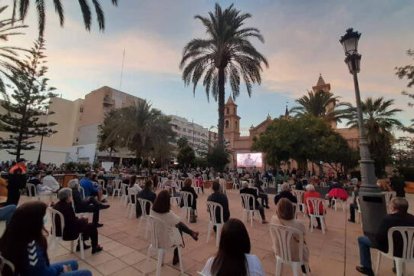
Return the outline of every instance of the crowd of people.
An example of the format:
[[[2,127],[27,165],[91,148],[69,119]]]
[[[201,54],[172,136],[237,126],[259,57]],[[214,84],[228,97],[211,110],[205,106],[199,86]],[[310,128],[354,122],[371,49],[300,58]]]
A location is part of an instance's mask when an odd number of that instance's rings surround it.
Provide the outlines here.
[[[171,209],[172,198],[177,198],[178,206],[191,208],[189,223],[196,223],[200,188],[201,193],[208,192],[207,202],[214,202],[221,207],[222,211],[211,215],[215,216],[217,222],[222,224],[219,247],[217,253],[207,260],[202,272],[203,275],[264,275],[263,268],[259,258],[251,253],[251,243],[248,232],[243,222],[231,216],[228,197],[226,193],[228,182],[237,186],[240,194],[248,194],[253,201],[249,205],[257,210],[263,224],[268,224],[265,209],[269,209],[269,183],[276,183],[273,201],[275,205],[274,215],[270,219],[270,225],[277,225],[293,229],[294,233],[290,243],[291,257],[293,261],[303,261],[302,272],[306,274],[310,271],[309,258],[311,251],[306,242],[307,227],[297,217],[297,212],[302,212],[309,217],[317,210],[319,214],[325,214],[329,206],[333,208],[337,199],[346,200],[349,194],[353,198],[350,204],[350,223],[355,222],[355,211],[359,208],[357,202],[360,184],[357,178],[344,181],[329,178],[324,186],[317,178],[299,177],[297,173],[284,174],[279,179],[270,172],[247,171],[229,171],[218,174],[208,170],[160,171],[141,177],[134,175],[118,175],[114,178],[108,178],[101,172],[87,172],[81,177],[70,180],[66,187],[62,187],[50,171],[45,172],[43,178],[40,172],[35,172],[28,178],[25,160],[20,160],[9,169],[7,186],[9,194],[7,200],[0,209],[0,220],[6,221],[6,229],[0,240],[0,252],[2,257],[13,263],[15,272],[4,268],[3,275],[92,275],[88,270],[78,270],[77,262],[72,260],[61,263],[50,263],[47,251],[47,209],[52,208],[64,217],[64,228],[60,229],[60,216],[54,217],[55,235],[69,241],[76,240],[82,234],[83,244],[78,243],[76,251],[91,249],[92,254],[97,254],[104,249],[99,244],[98,229],[104,225],[100,222],[100,211],[110,207],[107,203],[107,196],[114,190],[116,181],[127,185],[129,193],[135,193],[137,197],[132,197],[136,208],[136,217],[139,218],[145,213],[153,219],[158,239],[158,246],[162,248],[174,248],[172,264],[177,265],[180,261],[179,247],[184,244],[182,235],[186,234],[197,242],[200,234],[196,231]],[[379,187],[385,191],[395,189],[397,195],[391,200],[391,213],[385,216],[375,236],[362,236],[358,238],[360,254],[360,265],[356,267],[358,272],[368,275],[374,275],[370,255],[370,248],[376,248],[384,252],[388,251],[388,230],[395,226],[414,226],[414,216],[408,214],[408,204],[396,175],[389,186]],[[30,201],[19,205],[21,190],[26,187],[26,182],[35,185],[39,194],[56,194],[57,201],[48,205],[40,201]],[[329,201],[328,207],[322,204],[316,206],[308,203],[313,197]],[[92,221],[76,215],[80,213],[92,213]],[[394,249],[394,256],[401,254],[401,240]],[[187,203],[180,195],[183,191],[192,195]],[[151,202],[153,206],[137,204],[140,198]],[[211,181],[211,192],[204,189],[205,181]],[[316,228],[322,229],[322,222],[318,216]],[[276,255],[281,253],[276,240]],[[319,191],[321,187],[326,187],[324,195]]]

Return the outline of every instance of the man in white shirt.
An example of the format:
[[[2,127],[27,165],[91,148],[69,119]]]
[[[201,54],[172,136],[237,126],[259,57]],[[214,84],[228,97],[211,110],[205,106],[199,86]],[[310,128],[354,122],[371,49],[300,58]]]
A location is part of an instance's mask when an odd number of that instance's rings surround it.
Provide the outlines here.
[[[42,179],[42,184],[38,185],[38,191],[41,193],[45,193],[56,192],[60,189],[60,185],[58,181],[53,177],[51,171],[49,171],[45,174],[47,175]]]

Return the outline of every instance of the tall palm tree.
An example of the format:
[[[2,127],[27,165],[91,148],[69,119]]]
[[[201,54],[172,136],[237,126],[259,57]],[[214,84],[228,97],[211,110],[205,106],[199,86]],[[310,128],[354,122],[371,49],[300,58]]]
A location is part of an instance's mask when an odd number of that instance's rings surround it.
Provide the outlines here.
[[[361,107],[363,114],[363,124],[366,129],[370,152],[375,162],[376,174],[380,177],[384,172],[385,166],[390,162],[391,152],[391,146],[394,138],[392,132],[395,129],[400,129],[404,128],[403,124],[397,119],[394,117],[403,110],[393,107],[394,103],[394,99],[386,100],[383,97],[375,98],[370,97],[361,103]],[[351,127],[358,127],[357,109],[349,103],[346,111],[348,120],[347,125]]]
[[[13,0],[13,13],[12,17],[13,21],[14,21],[18,12],[21,20],[23,20],[26,18],[30,3],[30,0]],[[46,17],[46,0],[36,0],[35,3],[38,15],[39,35],[43,36],[44,31],[45,27]],[[83,17],[85,28],[90,31],[92,17],[91,12],[91,8],[88,0],[78,0],[81,10]],[[92,0],[92,4],[95,10],[97,18],[98,25],[100,30],[105,30],[105,19],[103,11],[99,0]],[[53,0],[55,11],[59,17],[60,24],[63,28],[64,22],[64,10],[62,0]],[[113,5],[117,5],[118,0],[111,0]]]
[[[193,39],[184,47],[182,61],[181,59],[180,67],[183,71],[182,75],[185,85],[193,84],[193,94],[199,81],[204,75],[203,82],[208,100],[211,92],[215,100],[218,101],[218,111],[219,115],[218,126],[218,144],[223,147],[224,143],[224,115],[225,85],[228,79],[232,91],[233,99],[239,95],[241,78],[245,82],[248,95],[251,96],[252,88],[252,84],[260,84],[261,80],[262,62],[268,67],[268,63],[265,57],[256,50],[249,40],[249,38],[256,38],[263,43],[265,41],[257,28],[244,27],[245,20],[252,16],[247,13],[242,13],[231,5],[224,10],[216,3],[214,12],[209,12],[208,18],[196,14],[195,19],[199,19],[206,29],[207,38],[203,39]]]
[[[315,92],[309,90],[307,95],[305,95],[295,101],[300,105],[291,108],[289,112],[293,114],[297,117],[301,117],[307,115],[309,115],[322,118],[329,122],[335,121],[339,121],[342,117],[343,111],[338,108],[345,106],[344,102],[336,104],[339,98],[339,97],[333,95],[333,93],[320,90]]]

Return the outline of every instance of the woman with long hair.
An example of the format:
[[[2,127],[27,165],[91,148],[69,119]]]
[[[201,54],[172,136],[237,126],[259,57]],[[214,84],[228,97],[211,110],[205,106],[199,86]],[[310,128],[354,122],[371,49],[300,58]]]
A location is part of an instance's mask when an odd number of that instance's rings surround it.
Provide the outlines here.
[[[225,223],[222,229],[220,240],[219,249],[215,257],[212,257],[208,259],[202,273],[205,276],[226,276],[230,275],[245,276],[260,276],[265,275],[262,267],[260,261],[257,256],[250,254],[251,247],[250,240],[247,230],[242,221],[233,218]]]
[[[185,225],[177,215],[170,210],[170,193],[166,190],[164,190],[159,193],[154,202],[152,210],[150,211],[150,215],[154,217],[163,222],[159,224],[159,230],[157,231],[158,237],[158,245],[162,248],[170,248],[176,246],[180,246],[183,244],[182,239],[182,233],[185,233],[189,235],[197,242],[199,233],[192,230]],[[176,248],[174,251],[173,266],[179,263],[178,251]]]
[[[3,257],[13,263],[15,270],[14,274],[6,268],[0,272],[1,275],[19,275],[23,276],[38,275],[46,276],[65,275],[90,276],[91,272],[84,270],[78,270],[78,265],[76,261],[69,261],[52,264],[50,264],[47,252],[47,241],[45,237],[44,222],[47,206],[46,204],[40,201],[32,201],[23,204],[17,208],[0,241],[0,252]]]

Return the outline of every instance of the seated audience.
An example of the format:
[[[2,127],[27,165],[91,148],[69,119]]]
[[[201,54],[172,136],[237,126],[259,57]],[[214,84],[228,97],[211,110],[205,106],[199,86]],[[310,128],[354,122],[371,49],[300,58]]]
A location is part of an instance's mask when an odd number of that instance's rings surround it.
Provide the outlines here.
[[[188,178],[184,181],[183,188],[182,187],[181,191],[189,192],[193,195],[192,202],[188,203],[188,205],[192,207],[193,211],[197,209],[197,200],[198,196],[193,187],[192,186],[192,180],[189,178]],[[181,199],[180,207],[183,207],[184,205],[183,199],[182,201]]]
[[[171,196],[178,196],[178,186],[174,180],[172,179],[172,175],[168,175],[167,180],[164,181],[163,186],[164,189],[168,190]]]
[[[42,184],[40,175],[40,172],[34,172],[32,176],[31,176],[27,182],[31,184],[33,184],[37,186],[37,185]]]
[[[170,196],[167,190],[162,190],[158,195],[155,200],[153,207],[150,213],[150,215],[158,219],[163,222],[157,225],[161,228],[157,230],[158,238],[158,246],[162,248],[170,248],[176,246],[183,246],[182,235],[183,232],[191,236],[194,240],[198,240],[199,233],[194,231],[189,228],[182,222],[181,223],[181,218],[174,213],[170,209]],[[178,251],[177,249],[174,250],[173,265],[178,264],[179,260]]]
[[[259,191],[259,195],[258,195],[261,200],[262,204],[262,206],[268,209],[269,209],[268,200],[268,196],[266,192],[264,191],[262,187],[263,183],[259,178],[259,174],[257,174],[255,178],[255,186],[258,190]]]
[[[321,194],[319,192],[315,191],[315,189],[314,185],[310,184],[309,183],[306,187],[306,191],[304,194],[304,202],[306,205],[306,211],[309,217],[309,214],[313,214],[313,210],[314,206],[311,204],[307,204],[307,200],[310,198],[321,198]],[[319,207],[319,213],[322,214],[324,213],[324,209],[323,204],[320,204]],[[316,218],[318,227],[316,228],[321,229],[321,223],[320,218]]]
[[[0,207],[0,221],[6,221],[6,224],[9,224],[12,217],[17,207],[16,205],[6,205],[8,206]]]
[[[202,275],[208,276],[217,275],[229,275],[246,276],[251,275],[260,276],[265,275],[260,261],[257,256],[250,254],[251,249],[251,245],[249,236],[245,226],[242,221],[233,218],[226,222],[223,227],[221,234],[219,248],[215,256],[208,259],[202,271]]]
[[[220,191],[220,184],[216,181],[214,181],[212,185],[213,192],[207,199],[207,201],[210,201],[218,203],[223,207],[223,217],[224,221],[222,222],[226,222],[230,219],[230,214],[228,200],[227,196]],[[216,215],[216,220],[220,223],[221,223],[220,218],[220,214],[218,210],[217,211],[215,215]]]
[[[83,234],[84,240],[91,239],[92,254],[102,251],[103,248],[98,244],[98,237],[97,226],[92,223],[88,223],[87,218],[80,218],[76,217],[74,210],[72,206],[72,190],[69,188],[62,188],[58,193],[58,197],[59,201],[52,207],[63,214],[65,223],[65,226],[63,230],[63,240],[75,240],[81,232]],[[56,216],[56,223],[57,229],[56,231],[58,235],[62,232],[59,228],[59,220]],[[80,244],[77,245],[77,252],[80,248]],[[84,245],[85,250],[91,247]]]
[[[271,223],[290,227],[298,230],[303,233],[304,242],[303,253],[303,259],[305,262],[309,262],[309,250],[306,244],[305,236],[306,232],[305,226],[299,221],[295,217],[295,207],[293,203],[289,199],[285,198],[281,198],[278,202],[276,206],[276,216],[272,216]],[[299,261],[299,238],[296,234],[291,240],[290,247],[291,256],[293,261]],[[306,273],[306,270],[304,266],[302,266],[303,273]]]
[[[86,270],[78,270],[78,263],[74,260],[50,264],[47,249],[47,240],[44,234],[44,218],[46,214],[47,205],[40,201],[30,201],[19,206],[0,240],[0,251],[2,256],[14,264],[15,270],[13,274],[6,265],[1,274],[6,276],[11,275],[31,276],[34,275],[49,276],[66,275],[89,276],[93,274]]]
[[[360,256],[360,266],[356,266],[356,270],[361,273],[367,275],[374,276],[371,259],[370,248],[375,248],[383,252],[388,252],[388,230],[393,227],[400,226],[405,226],[414,227],[414,216],[408,213],[408,209],[409,205],[407,200],[405,198],[395,197],[390,201],[391,213],[384,217],[376,234],[372,237],[362,236],[358,237],[359,250]],[[393,255],[400,258],[402,254],[402,242],[401,237],[394,236],[394,250]]]
[[[256,210],[258,210],[262,219],[262,223],[264,224],[267,223],[263,206],[258,202],[258,196],[255,189],[249,187],[249,184],[246,182],[242,182],[242,189],[240,189],[240,194],[244,193],[249,194],[254,196]]]
[[[98,227],[102,227],[104,225],[99,223],[99,215],[101,209],[106,209],[110,207],[109,205],[105,205],[96,200],[94,197],[88,197],[84,199],[82,197],[79,189],[80,185],[78,179],[73,179],[68,182],[68,187],[72,189],[72,196],[74,204],[74,208],[76,213],[93,213],[92,223]]]
[[[103,194],[101,189],[99,189],[99,186],[92,181],[92,174],[91,172],[87,172],[84,177],[80,180],[80,184],[84,190],[85,196],[86,197],[97,197],[99,201],[102,201],[103,197]]]
[[[45,174],[47,175],[42,179],[42,183],[37,186],[38,192],[41,193],[53,193],[57,192],[60,188],[60,184],[59,183],[53,176],[51,171],[49,171]]]
[[[289,200],[293,203],[297,203],[297,199],[291,192],[290,185],[287,183],[285,183],[281,185],[281,189],[280,193],[279,193],[274,197],[274,201],[275,205],[277,205],[279,200],[283,198],[287,198]]]
[[[155,192],[153,192],[153,183],[150,179],[145,182],[144,189],[137,194],[137,198],[140,198],[148,200],[154,203],[156,196]],[[141,216],[142,212],[140,204],[136,204],[136,216],[137,218]],[[146,210],[148,214],[150,212],[149,208],[149,204],[147,207],[148,209]]]

